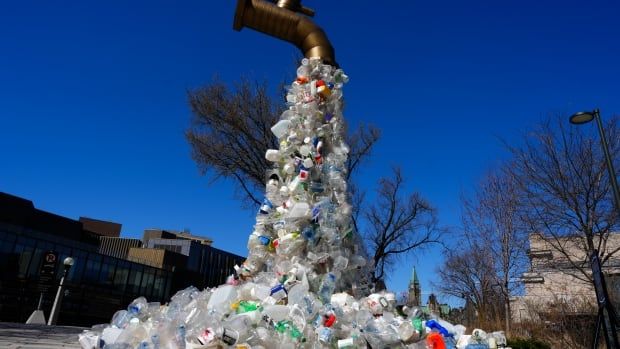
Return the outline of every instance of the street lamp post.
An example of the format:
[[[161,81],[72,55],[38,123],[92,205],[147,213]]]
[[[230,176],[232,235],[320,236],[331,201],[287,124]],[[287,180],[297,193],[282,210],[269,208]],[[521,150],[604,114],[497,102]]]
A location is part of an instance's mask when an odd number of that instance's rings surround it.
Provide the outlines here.
[[[614,308],[609,299],[608,293],[597,250],[595,249],[591,251],[589,256],[596,296],[597,296],[598,312],[596,331],[592,348],[598,348],[598,343],[601,326],[603,327],[607,348],[620,349],[620,345],[617,334],[617,316]],[[620,192],[618,188],[617,180],[603,126],[598,108],[590,112],[580,112],[576,113],[570,117],[570,123],[577,125],[588,123],[595,119],[597,123],[599,133],[609,175],[616,209],[620,212]],[[589,241],[591,247],[591,241]]]
[[[64,287],[64,283],[69,271],[71,267],[74,263],[74,259],[72,257],[68,257],[63,260],[64,270],[63,275],[60,281],[56,296],[53,305],[49,319],[47,325],[55,325],[57,321],[60,309],[63,296]]]
[[[604,153],[613,193],[616,208],[620,213],[620,192],[618,185],[615,171],[613,166],[613,162],[609,152],[609,149],[604,130],[599,111],[598,108],[591,112],[578,112],[570,117],[570,123],[578,125],[588,123],[595,119],[596,119],[597,123],[602,146]]]

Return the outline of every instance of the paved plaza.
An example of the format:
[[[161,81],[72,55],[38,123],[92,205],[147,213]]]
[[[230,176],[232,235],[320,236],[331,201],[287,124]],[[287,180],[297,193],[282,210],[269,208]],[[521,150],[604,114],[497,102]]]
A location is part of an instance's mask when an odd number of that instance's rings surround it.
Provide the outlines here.
[[[8,323],[0,322],[0,349],[34,349],[81,348],[78,342],[78,334],[82,332],[85,328],[77,327],[53,326],[39,325],[30,325],[14,323]]]

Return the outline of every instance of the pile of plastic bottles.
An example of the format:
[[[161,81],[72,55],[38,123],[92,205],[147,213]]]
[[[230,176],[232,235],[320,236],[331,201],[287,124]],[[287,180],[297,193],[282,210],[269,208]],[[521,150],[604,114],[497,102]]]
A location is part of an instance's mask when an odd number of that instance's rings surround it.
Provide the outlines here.
[[[288,87],[287,102],[288,108],[271,130],[279,141],[279,149],[269,149],[264,156],[274,165],[266,174],[265,199],[257,214],[256,223],[248,241],[248,258],[229,278],[226,284],[213,289],[200,290],[190,287],[175,294],[168,304],[149,303],[142,296],[114,315],[110,324],[96,326],[80,335],[79,340],[83,348],[125,349],[270,348],[470,348],[493,348],[506,343],[502,333],[487,334],[476,329],[471,336],[466,336],[464,326],[455,326],[439,318],[428,318],[418,309],[396,308],[395,294],[387,292],[371,293],[370,268],[351,218],[352,208],[348,201],[347,180],[347,161],[349,149],[344,140],[345,124],[342,113],[343,106],[342,87],[349,80],[342,70],[323,64],[317,59],[304,59],[297,71],[297,79]]]
[[[488,349],[505,347],[506,339],[501,331],[488,334],[476,328],[471,335],[463,335],[466,329],[461,325],[453,325],[439,318],[425,316],[418,308],[395,310],[393,294],[387,293],[372,294],[359,300],[346,293],[332,293],[329,303],[323,303],[311,293],[290,293],[279,302],[272,304],[258,298],[270,293],[287,292],[271,289],[253,282],[246,282],[241,286],[227,285],[201,291],[193,287],[178,292],[167,305],[148,303],[143,296],[133,301],[127,309],[118,311],[109,325],[97,325],[79,335],[79,341],[84,349],[100,348],[109,349],[182,349],[217,348],[255,349],[264,348],[353,348]]]

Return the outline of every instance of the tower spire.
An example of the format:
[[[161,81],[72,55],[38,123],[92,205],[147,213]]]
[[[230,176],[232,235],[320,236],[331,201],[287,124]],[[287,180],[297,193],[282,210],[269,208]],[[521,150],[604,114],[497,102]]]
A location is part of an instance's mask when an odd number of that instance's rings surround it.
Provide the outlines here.
[[[421,290],[420,285],[415,266],[414,266],[412,270],[411,278],[409,284],[408,291],[408,295],[407,306],[419,306],[421,303]]]
[[[411,284],[419,284],[419,280],[417,274],[415,266],[414,266],[412,270],[412,273],[410,281]]]

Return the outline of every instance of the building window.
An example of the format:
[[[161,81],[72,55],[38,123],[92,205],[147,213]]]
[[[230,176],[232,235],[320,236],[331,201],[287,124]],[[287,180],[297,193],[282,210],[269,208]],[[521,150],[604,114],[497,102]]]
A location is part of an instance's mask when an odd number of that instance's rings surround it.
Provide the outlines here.
[[[141,284],[142,284],[141,290],[141,294],[147,297],[147,298],[150,297],[153,287],[154,277],[154,273],[152,269],[148,268],[146,268]]]
[[[158,244],[154,244],[154,248],[157,249],[162,249],[178,253],[181,253],[182,249],[182,246],[178,245],[168,245]]]
[[[74,283],[81,283],[83,274],[85,269],[86,263],[85,264],[88,254],[88,253],[84,251],[74,249],[73,252],[74,263],[73,267],[69,270],[68,280]]]
[[[140,292],[140,286],[142,279],[143,273],[143,269],[142,267],[135,264],[134,264],[131,269],[129,275],[129,281],[128,285],[129,291],[135,294],[141,293]]]
[[[155,279],[153,286],[153,292],[152,296],[157,299],[162,299],[164,295],[163,294],[165,286],[165,277],[162,276],[162,272],[158,271],[156,274]]]
[[[17,264],[16,273],[17,271],[17,277],[21,279],[25,279],[28,273],[28,269],[34,252],[35,240],[28,238],[23,237],[19,237],[14,247],[13,251],[14,258],[16,258]]]
[[[112,285],[114,279],[115,265],[114,261],[109,261],[107,257],[101,267],[100,278],[100,282],[105,285]]]
[[[91,283],[96,284],[99,278],[99,272],[101,265],[101,257],[97,255],[90,254],[86,263],[86,267],[84,272],[83,281],[86,283]]]
[[[114,287],[119,291],[124,292],[126,286],[129,273],[129,270],[127,262],[123,261],[119,261],[115,275],[114,280]]]

